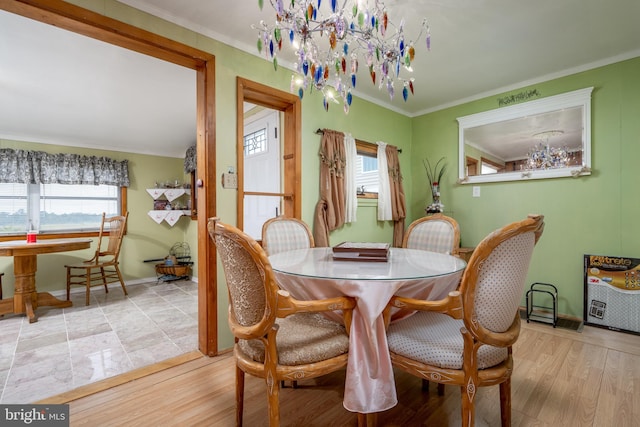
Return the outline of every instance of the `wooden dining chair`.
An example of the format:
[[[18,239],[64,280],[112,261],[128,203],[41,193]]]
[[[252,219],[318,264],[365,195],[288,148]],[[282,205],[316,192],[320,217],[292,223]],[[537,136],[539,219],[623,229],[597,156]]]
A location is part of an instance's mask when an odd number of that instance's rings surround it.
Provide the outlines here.
[[[456,255],[460,246],[460,229],[458,223],[453,218],[446,216],[440,213],[426,216],[412,222],[408,228],[403,239],[403,247],[413,249],[427,250],[435,252]]]
[[[268,220],[263,224],[262,231],[262,246],[268,255],[272,255],[277,253],[299,249],[311,248],[315,246],[314,239],[309,226],[301,220],[294,218],[279,216]]]
[[[440,213],[436,213],[418,219],[411,223],[407,230],[403,239],[403,247],[413,249],[425,250],[459,256],[458,252],[460,245],[460,233],[459,224],[452,218]],[[444,395],[445,389],[444,384],[438,384],[438,395]],[[428,390],[430,383],[426,380],[422,380],[422,390]]]
[[[314,240],[310,227],[304,222],[296,218],[282,216],[278,216],[268,220],[263,224],[261,242],[263,248],[268,256],[273,255],[277,253],[299,249],[311,248],[315,246]],[[297,381],[291,381],[291,387],[297,387]],[[285,388],[285,381],[282,381],[281,386]]]
[[[393,366],[418,377],[441,384],[458,385],[461,391],[462,427],[474,426],[475,413],[474,400],[477,388],[499,384],[502,426],[509,426],[511,421],[511,376],[513,369],[512,347],[518,337],[520,329],[519,305],[523,294],[530,261],[535,246],[543,232],[544,224],[542,215],[530,215],[527,219],[507,225],[484,238],[473,253],[463,275],[462,281],[459,289],[450,293],[448,297],[439,301],[427,301],[393,296],[387,308],[395,307],[418,311],[410,317],[388,325],[387,338]]]
[[[280,421],[279,400],[280,380],[302,380],[317,377],[344,368],[347,363],[349,344],[348,332],[355,300],[349,297],[339,297],[321,300],[305,301],[295,300],[285,291],[278,288],[271,265],[264,250],[254,239],[235,227],[220,222],[218,218],[209,218],[208,231],[215,246],[225,273],[229,298],[228,320],[229,326],[236,339],[233,352],[236,364],[236,421],[238,426],[242,426],[245,373],[264,379],[267,387],[269,426],[278,426]],[[346,327],[325,317],[321,312],[341,311]]]
[[[90,305],[90,288],[94,286],[103,286],[108,294],[108,284],[118,282],[120,283],[125,295],[127,295],[127,291],[119,267],[119,256],[129,214],[127,213],[123,216],[106,217],[103,212],[99,234],[97,248],[93,258],[77,264],[64,265],[67,270],[67,282],[66,286],[67,296],[67,300],[70,300],[70,290],[71,286],[82,286],[86,287],[86,306]],[[106,249],[102,250],[103,244],[103,240],[107,240]]]

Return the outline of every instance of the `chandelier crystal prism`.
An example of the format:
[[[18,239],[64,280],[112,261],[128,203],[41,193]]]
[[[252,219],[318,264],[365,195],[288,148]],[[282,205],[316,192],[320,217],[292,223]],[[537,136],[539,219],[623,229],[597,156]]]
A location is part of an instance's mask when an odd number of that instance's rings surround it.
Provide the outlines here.
[[[549,145],[549,139],[565,134],[563,130],[551,130],[542,132],[533,135],[533,138],[543,141],[537,145],[532,147],[527,154],[525,166],[526,170],[541,170],[563,168],[568,166],[572,160],[571,155],[567,147],[554,147]]]
[[[401,77],[401,71],[413,72],[411,67],[416,51],[413,40],[406,40],[404,30],[404,20],[398,25],[390,22],[384,2],[376,0],[343,0],[339,7],[338,0],[325,0],[324,8],[321,0],[269,0],[276,14],[275,23],[271,26],[263,21],[251,27],[259,31],[257,46],[260,53],[264,53],[277,70],[278,64],[277,53],[282,50],[283,38],[287,38],[294,49],[296,57],[295,72],[291,80],[291,90],[302,98],[305,91],[317,90],[323,93],[323,106],[328,111],[329,102],[343,103],[344,112],[348,113],[353,98],[352,91],[357,85],[357,72],[360,66],[366,66],[371,80],[380,90],[385,89],[392,100],[397,86],[401,87],[402,96],[405,102],[414,91],[414,79]],[[430,30],[424,18],[417,40],[425,36],[426,49],[430,51]],[[263,8],[263,0],[259,0],[259,7]]]

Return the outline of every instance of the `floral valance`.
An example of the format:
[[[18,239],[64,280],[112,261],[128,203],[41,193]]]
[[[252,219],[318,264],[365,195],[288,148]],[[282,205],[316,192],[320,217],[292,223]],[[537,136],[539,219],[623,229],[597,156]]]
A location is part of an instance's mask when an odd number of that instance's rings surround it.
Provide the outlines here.
[[[128,160],[118,161],[105,157],[87,156],[72,154],[54,154],[38,151],[6,149],[0,149],[0,183],[69,184],[114,185],[124,187],[129,187]]]
[[[184,163],[184,173],[188,174],[196,171],[197,161],[197,155],[196,157],[197,150],[195,144],[187,149],[185,156]]]

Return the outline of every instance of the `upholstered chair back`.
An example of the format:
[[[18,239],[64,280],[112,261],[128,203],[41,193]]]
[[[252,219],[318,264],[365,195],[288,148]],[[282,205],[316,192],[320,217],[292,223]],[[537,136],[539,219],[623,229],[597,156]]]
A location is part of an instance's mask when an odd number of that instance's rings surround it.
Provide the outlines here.
[[[455,385],[461,388],[462,427],[471,427],[475,425],[475,398],[478,387],[499,385],[502,426],[511,425],[511,377],[513,369],[512,347],[518,339],[520,329],[519,304],[524,292],[525,282],[534,248],[544,229],[544,217],[540,215],[530,215],[524,220],[512,223],[491,233],[477,245],[465,269],[459,288],[442,300],[434,302],[395,296],[391,299],[389,307],[418,310],[412,316],[389,325],[387,339],[392,360],[394,366],[422,379],[424,388],[430,380],[439,383],[439,393],[444,393],[443,385]]]
[[[236,426],[242,426],[244,395],[245,373],[265,379],[267,393],[267,410],[270,427],[280,426],[279,396],[280,383],[289,380],[295,385],[297,381],[321,376],[344,368],[348,362],[350,324],[356,299],[348,297],[338,297],[316,300],[297,301],[287,291],[278,289],[274,273],[265,251],[258,242],[234,226],[220,222],[218,218],[209,218],[207,226],[210,237],[213,241],[225,274],[230,302],[228,320],[229,326],[236,339],[233,352],[236,363]],[[342,322],[336,322],[324,316],[322,312],[337,312],[343,313]]]
[[[275,299],[277,288],[271,267],[260,245],[248,237],[242,238],[243,232],[227,224],[217,223],[221,232],[213,235],[219,258],[225,274],[229,295],[229,323],[231,328],[246,328],[244,339],[251,339],[264,335],[267,329],[275,320],[274,308],[269,306]]]
[[[498,245],[490,254],[482,264],[479,269],[478,279],[475,285],[476,289],[471,294],[474,298],[474,307],[477,320],[482,326],[494,332],[504,332],[510,327],[518,310],[525,286],[525,282],[531,258],[535,244],[535,233],[531,231],[526,233],[514,236]]]
[[[262,246],[269,256],[281,252],[314,247],[314,240],[310,229],[307,224],[300,220],[295,218],[277,217],[264,222],[262,233]]]
[[[460,232],[458,223],[454,219],[441,214],[434,214],[434,215],[423,217],[413,222],[408,228],[404,238],[403,247],[413,249],[417,249],[449,254],[456,255],[460,244]]]

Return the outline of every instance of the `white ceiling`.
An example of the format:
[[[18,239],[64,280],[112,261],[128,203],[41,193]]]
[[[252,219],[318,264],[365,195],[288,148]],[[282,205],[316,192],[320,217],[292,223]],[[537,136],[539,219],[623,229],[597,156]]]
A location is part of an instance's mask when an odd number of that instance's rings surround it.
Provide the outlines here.
[[[196,74],[194,70],[179,66],[0,10],[0,138],[22,141],[27,141],[177,157],[184,157],[186,149],[196,143]]]
[[[640,0],[386,0],[391,22],[406,18],[405,32],[410,36],[417,33],[424,16],[431,26],[431,52],[418,42],[414,64],[415,94],[405,103],[399,93],[392,101],[365,76],[360,77],[356,95],[412,117],[435,110],[618,61],[640,56]],[[195,75],[193,71],[158,61],[116,48],[104,53],[105,44],[85,39],[78,48],[82,53],[75,59],[63,59],[62,66],[72,64],[79,75],[66,68],[57,68],[63,53],[74,52],[78,36],[45,34],[37,26],[47,27],[50,32],[65,32],[51,27],[15,21],[2,12],[0,20],[0,137],[74,145],[81,145],[182,156],[186,147],[195,141]],[[268,0],[261,13],[257,1],[187,0],[121,0],[127,4],[256,55],[257,32],[250,27],[263,19],[270,22],[275,18]],[[279,60],[280,66],[292,66],[284,52]],[[157,63],[153,67],[139,64],[147,61]],[[357,108],[357,98],[351,108]]]

